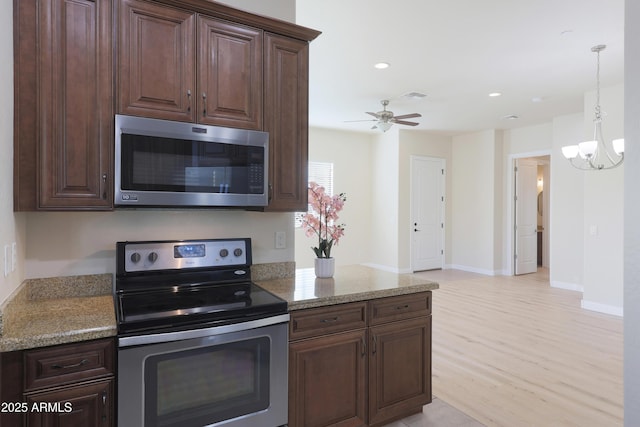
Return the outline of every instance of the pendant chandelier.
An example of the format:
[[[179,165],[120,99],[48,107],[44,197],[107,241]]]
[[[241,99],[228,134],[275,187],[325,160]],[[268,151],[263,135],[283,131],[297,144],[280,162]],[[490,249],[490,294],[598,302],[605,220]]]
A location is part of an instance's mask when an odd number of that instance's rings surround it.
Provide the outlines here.
[[[596,72],[597,84],[593,140],[580,143],[576,145],[564,146],[562,149],[563,156],[570,161],[571,165],[578,169],[585,170],[595,170],[612,169],[622,164],[624,159],[624,139],[614,139],[609,145],[605,144],[602,131],[602,116],[600,104],[600,52],[606,48],[606,45],[598,45],[591,48],[591,51],[597,53],[597,74]]]

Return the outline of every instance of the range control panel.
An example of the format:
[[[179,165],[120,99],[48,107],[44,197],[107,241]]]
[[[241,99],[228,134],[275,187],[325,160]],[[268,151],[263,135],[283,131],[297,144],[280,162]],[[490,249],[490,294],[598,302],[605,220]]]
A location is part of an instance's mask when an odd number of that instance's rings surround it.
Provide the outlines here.
[[[136,272],[169,270],[195,268],[207,268],[245,266],[251,264],[251,246],[250,239],[210,239],[206,240],[155,241],[143,242],[118,242],[118,253],[124,257],[123,262],[125,272]]]

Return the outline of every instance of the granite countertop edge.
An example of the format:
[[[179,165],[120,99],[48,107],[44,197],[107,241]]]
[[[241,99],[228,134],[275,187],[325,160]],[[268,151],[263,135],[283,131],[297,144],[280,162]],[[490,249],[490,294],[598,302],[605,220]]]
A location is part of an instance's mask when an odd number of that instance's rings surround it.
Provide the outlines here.
[[[328,306],[333,305],[354,302],[367,301],[372,299],[376,299],[394,296],[406,295],[416,293],[429,291],[438,289],[438,285],[434,283],[426,283],[424,284],[392,289],[376,290],[337,296],[323,297],[301,301],[292,301],[288,302],[288,309],[291,311]]]

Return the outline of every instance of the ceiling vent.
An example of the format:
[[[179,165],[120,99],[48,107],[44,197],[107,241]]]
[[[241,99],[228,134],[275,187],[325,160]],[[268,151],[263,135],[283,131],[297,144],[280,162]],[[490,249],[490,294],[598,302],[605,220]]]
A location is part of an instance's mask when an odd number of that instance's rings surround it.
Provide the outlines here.
[[[426,97],[428,95],[418,92],[411,92],[404,94],[403,97],[409,99],[421,99]]]

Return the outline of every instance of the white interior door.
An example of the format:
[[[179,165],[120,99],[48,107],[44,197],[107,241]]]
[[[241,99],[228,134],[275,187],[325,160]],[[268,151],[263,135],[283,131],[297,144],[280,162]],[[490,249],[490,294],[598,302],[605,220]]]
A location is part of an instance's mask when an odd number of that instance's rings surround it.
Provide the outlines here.
[[[438,269],[443,268],[444,250],[444,179],[445,163],[444,159],[412,156],[411,161],[411,203],[412,267],[413,271]]]
[[[515,275],[532,273],[537,271],[537,161],[529,159],[516,159],[515,164],[515,247]]]

